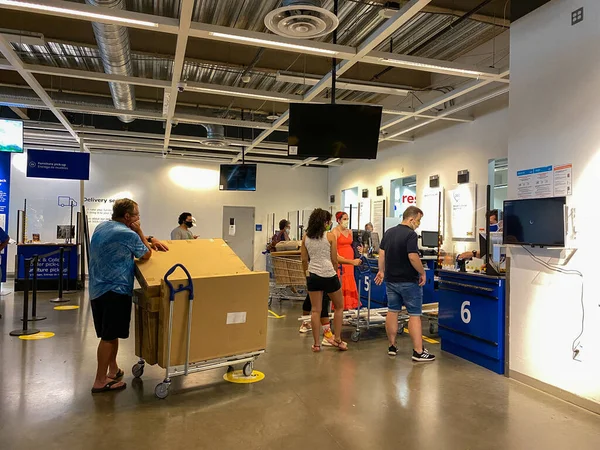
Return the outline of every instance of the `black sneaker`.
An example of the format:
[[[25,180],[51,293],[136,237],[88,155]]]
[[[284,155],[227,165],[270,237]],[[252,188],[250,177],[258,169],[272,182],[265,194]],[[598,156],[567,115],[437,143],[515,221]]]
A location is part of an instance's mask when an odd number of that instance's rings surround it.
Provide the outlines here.
[[[431,362],[435,360],[435,355],[430,354],[427,349],[423,349],[423,352],[420,354],[413,350],[413,353],[412,360],[418,362]]]
[[[397,347],[393,345],[390,345],[388,349],[388,355],[391,356],[396,356],[397,354]]]

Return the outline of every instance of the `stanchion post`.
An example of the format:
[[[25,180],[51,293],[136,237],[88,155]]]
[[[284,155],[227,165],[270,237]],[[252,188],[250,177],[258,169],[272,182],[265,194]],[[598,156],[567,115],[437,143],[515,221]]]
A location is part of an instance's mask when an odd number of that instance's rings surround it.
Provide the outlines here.
[[[14,330],[9,333],[11,336],[15,336],[30,335],[39,333],[39,330],[35,329],[28,329],[28,324],[27,317],[28,319],[29,288],[30,280],[31,260],[26,258],[24,261],[25,275],[23,307],[23,315],[22,320],[23,324],[22,329],[18,330]]]
[[[70,300],[62,298],[64,293],[63,289],[64,279],[63,275],[64,259],[64,247],[61,247],[59,254],[59,278],[58,297],[54,299],[50,300],[50,302],[55,303],[60,303],[67,302]]]
[[[47,318],[44,316],[37,316],[37,278],[38,278],[37,274],[39,258],[38,255],[35,255],[32,260],[33,272],[32,295],[32,317],[27,320],[34,321],[44,320]]]

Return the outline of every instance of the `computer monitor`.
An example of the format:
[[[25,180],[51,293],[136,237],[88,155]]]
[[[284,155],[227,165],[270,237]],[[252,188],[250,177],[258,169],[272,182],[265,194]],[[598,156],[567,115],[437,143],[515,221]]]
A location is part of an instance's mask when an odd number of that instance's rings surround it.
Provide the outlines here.
[[[426,248],[437,248],[439,245],[439,232],[423,231],[422,230],[421,235],[422,246]]]
[[[75,226],[65,225],[57,225],[57,239],[71,239],[75,237]]]
[[[379,251],[380,243],[379,234],[376,232],[371,232],[371,244],[374,253],[378,253]]]
[[[480,258],[482,258],[486,257],[488,252],[488,248],[486,236],[484,233],[480,233],[479,236],[479,246]]]

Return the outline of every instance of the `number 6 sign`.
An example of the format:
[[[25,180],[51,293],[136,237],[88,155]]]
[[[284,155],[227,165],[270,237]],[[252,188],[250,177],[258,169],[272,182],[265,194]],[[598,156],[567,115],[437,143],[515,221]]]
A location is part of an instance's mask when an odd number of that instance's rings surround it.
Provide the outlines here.
[[[461,306],[461,317],[462,321],[466,324],[470,323],[472,317],[471,312],[467,307],[470,306],[470,301],[464,301]]]

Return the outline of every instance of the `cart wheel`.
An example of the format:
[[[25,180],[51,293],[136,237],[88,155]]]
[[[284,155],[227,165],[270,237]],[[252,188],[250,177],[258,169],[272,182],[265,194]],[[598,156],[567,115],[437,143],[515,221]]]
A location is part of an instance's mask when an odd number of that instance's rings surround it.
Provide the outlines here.
[[[227,371],[227,373],[235,372],[233,371],[235,370],[233,366],[229,365],[231,366],[228,366]]]
[[[361,335],[360,331],[356,331],[356,330],[352,333],[351,338],[351,340],[354,342],[358,342],[360,339],[360,335]]]
[[[247,362],[243,367],[243,372],[244,376],[249,377],[252,375],[253,369],[253,363],[251,362]]]
[[[438,332],[438,328],[437,324],[431,323],[429,325],[429,330],[430,334],[437,334]]]
[[[138,363],[136,363],[132,368],[132,373],[135,378],[139,378],[143,375],[144,371],[144,364]]]
[[[403,335],[405,331],[404,332],[405,325],[403,322],[401,325],[400,323],[398,329],[397,334],[399,335]]]
[[[169,390],[170,384],[168,383],[160,382],[155,388],[155,395],[160,399],[165,399],[169,394]]]
[[[268,306],[271,307],[272,303],[272,297],[269,297]]]

